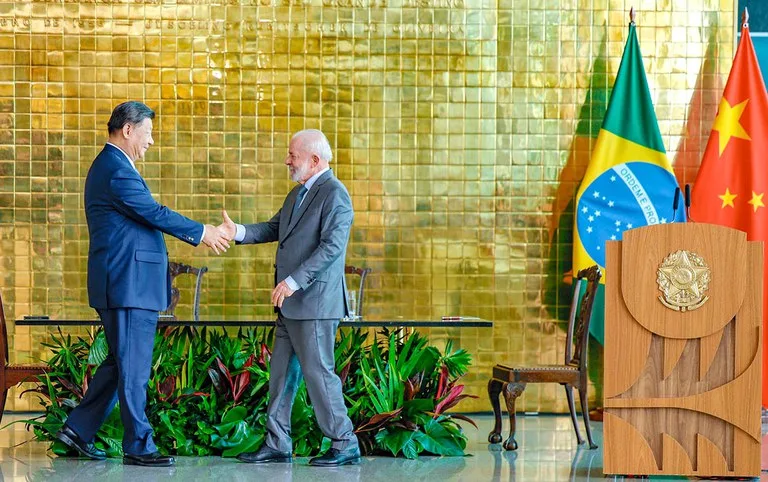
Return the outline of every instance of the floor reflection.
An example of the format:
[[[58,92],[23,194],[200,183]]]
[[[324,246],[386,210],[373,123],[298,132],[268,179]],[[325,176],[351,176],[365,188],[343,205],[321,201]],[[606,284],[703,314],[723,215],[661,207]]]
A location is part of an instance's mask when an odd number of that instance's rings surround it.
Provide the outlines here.
[[[98,481],[152,482],[169,480],[191,482],[204,481],[227,482],[263,481],[275,482],[302,481],[323,482],[470,481],[512,481],[537,482],[625,480],[621,477],[604,478],[602,472],[602,449],[590,450],[585,446],[577,447],[569,416],[519,416],[518,421],[518,451],[504,451],[501,445],[488,445],[486,438],[492,426],[492,417],[487,415],[472,416],[480,428],[466,427],[469,438],[466,457],[421,457],[417,460],[397,459],[389,457],[367,457],[361,465],[331,469],[309,467],[307,458],[299,458],[292,464],[249,465],[218,457],[179,458],[176,468],[154,469],[122,465],[120,460],[94,461],[59,458],[46,453],[46,444],[33,442],[17,445],[33,437],[20,423],[0,431],[0,481],[60,481],[75,482]],[[597,444],[602,446],[602,424],[593,424]],[[5,415],[3,423],[29,416]],[[657,480],[687,480],[683,478],[662,477]]]

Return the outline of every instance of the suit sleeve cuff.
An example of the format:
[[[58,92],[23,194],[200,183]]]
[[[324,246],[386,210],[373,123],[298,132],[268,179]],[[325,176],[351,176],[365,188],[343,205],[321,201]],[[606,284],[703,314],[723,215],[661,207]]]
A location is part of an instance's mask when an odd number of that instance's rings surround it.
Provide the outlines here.
[[[245,236],[245,228],[244,226],[240,224],[236,224],[236,232],[234,237],[234,241],[238,242],[242,242],[244,240]]]
[[[197,244],[197,245],[201,244],[204,239],[205,239],[206,227],[203,223],[203,228],[202,233],[200,239]]]
[[[291,276],[288,276],[285,280],[286,284],[288,285],[291,290],[296,291],[300,289],[300,287]]]

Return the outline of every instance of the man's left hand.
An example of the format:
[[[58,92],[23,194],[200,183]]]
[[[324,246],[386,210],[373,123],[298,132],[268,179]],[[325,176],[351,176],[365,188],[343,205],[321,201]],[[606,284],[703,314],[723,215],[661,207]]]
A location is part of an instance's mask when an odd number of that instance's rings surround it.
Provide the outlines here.
[[[292,295],[295,291],[291,289],[288,285],[284,279],[276,286],[272,292],[271,300],[273,305],[281,309],[284,299]]]

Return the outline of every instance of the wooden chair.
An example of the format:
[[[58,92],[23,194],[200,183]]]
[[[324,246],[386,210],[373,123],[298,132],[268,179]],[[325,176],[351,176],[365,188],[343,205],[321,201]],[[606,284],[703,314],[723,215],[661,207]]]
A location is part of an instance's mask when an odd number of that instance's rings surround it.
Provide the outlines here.
[[[359,268],[349,265],[345,265],[345,272],[347,274],[357,275],[360,277],[358,286],[356,291],[357,301],[355,312],[351,314],[359,319],[362,319],[363,313],[363,305],[365,290],[365,284],[367,276],[371,273],[372,269],[370,268]]]
[[[172,287],[171,290],[172,294],[171,303],[168,309],[159,316],[162,318],[176,319],[175,310],[180,298],[180,291],[175,285],[176,277],[183,274],[196,275],[196,284],[193,301],[193,321],[199,321],[199,308],[202,277],[209,270],[205,266],[198,268],[185,264],[169,261],[169,269]]]
[[[514,367],[498,364],[494,366],[492,377],[488,384],[488,391],[495,417],[495,426],[488,439],[490,443],[499,443],[501,439],[501,423],[500,393],[504,394],[510,422],[510,434],[503,447],[508,450],[516,450],[519,444],[515,441],[516,421],[515,406],[516,400],[523,392],[527,383],[558,383],[564,386],[578,445],[583,443],[578,426],[572,388],[576,387],[579,392],[582,414],[591,450],[597,448],[593,441],[588,418],[587,383],[587,343],[594,300],[602,273],[597,265],[592,267],[579,271],[574,281],[574,293],[570,311],[565,351],[565,363],[561,365]],[[580,296],[582,285],[586,282],[584,294]]]
[[[24,381],[30,381],[34,377],[42,374],[49,370],[47,366],[43,364],[29,365],[13,365],[9,364],[9,351],[7,329],[2,299],[0,294],[0,386],[2,393],[0,396],[0,420],[1,422],[7,398],[8,390],[12,387]]]

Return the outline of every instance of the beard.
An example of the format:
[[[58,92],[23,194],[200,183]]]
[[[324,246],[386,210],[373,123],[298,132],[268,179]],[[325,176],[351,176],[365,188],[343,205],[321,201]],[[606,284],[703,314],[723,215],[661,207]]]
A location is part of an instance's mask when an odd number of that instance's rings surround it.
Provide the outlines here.
[[[309,166],[305,165],[295,169],[292,173],[289,169],[290,179],[295,182],[300,182],[308,174],[309,170]]]

